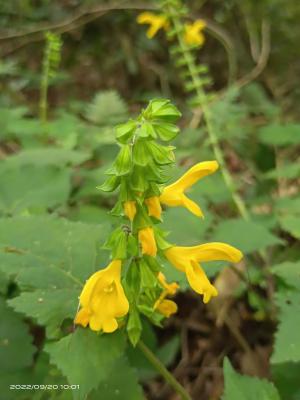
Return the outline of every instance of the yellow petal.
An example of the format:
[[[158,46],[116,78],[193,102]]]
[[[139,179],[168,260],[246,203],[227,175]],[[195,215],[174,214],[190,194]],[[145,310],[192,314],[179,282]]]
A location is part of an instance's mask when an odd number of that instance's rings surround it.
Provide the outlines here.
[[[187,248],[190,253],[198,262],[215,261],[223,261],[238,262],[242,259],[243,255],[241,251],[234,247],[224,243],[216,242],[211,242],[213,243],[208,243],[200,245]]]
[[[217,170],[219,166],[217,162],[215,161],[208,161],[204,162],[201,162],[197,164],[192,167],[180,178],[174,183],[171,186],[181,190],[182,191],[184,191],[193,185],[199,180],[204,177],[213,173]],[[168,187],[167,185],[166,190]]]
[[[117,323],[116,319],[112,318],[112,319],[105,320],[103,323],[103,332],[107,333],[111,333],[115,331],[118,327],[118,323]]]
[[[215,172],[218,167],[218,163],[215,161],[209,161],[207,162],[202,162],[197,164],[188,170],[182,177],[172,184],[164,188],[160,197],[160,201],[161,203],[171,207],[178,206],[183,206],[185,207],[194,214],[200,217],[203,217],[203,213],[198,205],[187,197],[184,193],[187,189],[197,182],[200,179],[206,176]]]
[[[161,206],[160,201],[158,196],[154,196],[146,199],[145,200],[145,204],[147,205],[148,211],[148,215],[151,216],[155,217],[155,218],[160,220],[161,218],[162,209]]]
[[[157,253],[157,248],[153,230],[151,227],[147,227],[140,230],[139,229],[138,235],[139,241],[142,247],[142,254],[143,254],[155,257]]]
[[[166,299],[165,299],[157,305],[156,309],[162,314],[166,317],[169,318],[172,314],[176,313],[178,309],[177,305],[174,301]]]
[[[204,303],[207,303],[211,297],[217,296],[218,293],[216,288],[211,284],[202,268],[195,262],[192,262],[190,266],[189,264],[186,269],[186,276],[189,283],[193,290],[199,294],[204,295],[203,299]]]
[[[183,195],[182,198],[182,202],[185,208],[186,207],[190,212],[199,217],[204,218],[204,217],[203,213],[201,209],[194,201],[190,200],[187,196]]]
[[[134,221],[133,220],[136,214],[136,202],[134,201],[128,201],[124,202],[124,214],[128,217],[130,221]]]
[[[81,308],[83,309],[79,310],[74,320],[74,323],[77,324],[81,325],[84,327],[86,327],[88,325],[90,317],[90,313],[87,308]]]

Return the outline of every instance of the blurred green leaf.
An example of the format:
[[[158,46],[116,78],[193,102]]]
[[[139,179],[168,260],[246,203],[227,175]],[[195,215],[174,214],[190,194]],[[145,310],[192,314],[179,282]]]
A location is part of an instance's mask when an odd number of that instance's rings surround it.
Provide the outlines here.
[[[237,247],[244,253],[250,253],[257,250],[261,250],[269,246],[279,245],[283,245],[284,241],[272,234],[268,229],[263,226],[251,221],[246,221],[242,219],[232,219],[219,223],[212,235],[213,241],[217,241],[224,242]]]
[[[224,360],[224,374],[225,386],[224,393],[221,400],[280,400],[278,392],[274,385],[266,380],[248,376],[238,374],[232,367],[228,359],[226,357]]]
[[[294,145],[300,143],[300,124],[295,123],[279,124],[268,125],[260,129],[259,134],[259,139],[264,143],[270,145],[279,146]]]
[[[288,232],[294,237],[300,239],[300,217],[292,216],[293,215],[288,215],[280,218],[279,221],[282,228],[284,230]]]

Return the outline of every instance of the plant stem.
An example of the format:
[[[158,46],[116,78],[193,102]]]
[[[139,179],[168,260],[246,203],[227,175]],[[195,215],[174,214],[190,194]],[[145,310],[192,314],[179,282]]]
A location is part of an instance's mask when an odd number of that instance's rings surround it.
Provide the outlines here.
[[[240,214],[245,220],[249,220],[250,217],[244,202],[237,191],[232,177],[227,167],[216,133],[215,133],[211,116],[211,112],[207,104],[207,100],[205,92],[203,89],[202,83],[197,71],[197,67],[193,58],[189,56],[189,49],[185,44],[181,33],[182,29],[181,22],[175,12],[171,8],[170,13],[171,14],[177,38],[180,49],[183,56],[191,78],[194,85],[198,101],[202,109],[207,128],[207,130],[212,148],[215,156],[220,166],[224,181]]]
[[[42,78],[41,82],[40,91],[39,114],[40,120],[43,124],[47,122],[47,114],[48,102],[47,98],[48,94],[49,76],[50,62],[47,53],[44,57]]]
[[[170,386],[180,395],[182,400],[192,400],[190,396],[185,389],[176,379],[166,368],[162,363],[148,347],[147,345],[140,340],[137,345],[144,355],[148,360],[154,367],[163,377]]]

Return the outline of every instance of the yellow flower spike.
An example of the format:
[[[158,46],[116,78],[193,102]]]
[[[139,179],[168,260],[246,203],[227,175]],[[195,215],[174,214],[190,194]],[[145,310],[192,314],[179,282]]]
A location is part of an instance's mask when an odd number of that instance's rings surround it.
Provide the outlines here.
[[[155,308],[158,311],[163,315],[168,318],[173,314],[175,314],[176,313],[178,309],[177,305],[174,301],[167,299],[162,300]]]
[[[215,242],[189,247],[179,247],[175,246],[168,249],[164,253],[167,259],[180,271],[185,272],[188,282],[194,291],[204,296],[203,299],[204,303],[209,302],[210,298],[218,295],[218,293],[216,288],[211,284],[202,268],[199,264],[200,262],[213,261],[222,261],[239,262],[243,256],[239,250],[227,244],[223,243]]]
[[[81,307],[76,316],[74,322],[85,327],[89,324],[90,329],[94,331],[102,331],[108,333],[115,331],[118,327],[117,318],[125,316],[129,310],[129,304],[121,284],[121,260],[113,260],[106,268],[93,274],[86,282],[79,298]]]
[[[123,206],[124,208],[124,214],[128,217],[130,221],[134,221],[133,220],[135,216],[137,211],[136,208],[136,202],[134,201],[126,201]]]
[[[151,216],[152,216],[159,220],[161,219],[162,208],[161,207],[160,201],[158,196],[155,196],[145,199],[145,204],[147,205],[148,211],[148,215]]]
[[[152,39],[160,29],[164,29],[167,30],[169,26],[169,23],[166,17],[167,16],[152,13],[150,12],[144,12],[138,15],[137,20],[138,24],[148,24],[150,25],[148,30],[146,34],[149,39]]]
[[[186,44],[191,45],[202,46],[205,40],[205,37],[202,32],[206,25],[205,21],[199,19],[192,23],[189,23],[185,24],[185,27],[184,40]]]
[[[187,171],[184,175],[171,185],[165,187],[160,197],[160,202],[165,205],[173,207],[178,206],[182,206],[186,208],[195,215],[203,218],[203,214],[201,209],[195,202],[191,200],[186,196],[184,192],[202,178],[213,173],[217,170],[219,166],[216,161],[208,161],[206,162],[202,162],[195,165]]]
[[[142,254],[143,254],[155,257],[157,253],[157,247],[154,235],[153,229],[151,227],[147,227],[140,230],[139,230],[138,234],[138,238],[140,243],[142,247]]]

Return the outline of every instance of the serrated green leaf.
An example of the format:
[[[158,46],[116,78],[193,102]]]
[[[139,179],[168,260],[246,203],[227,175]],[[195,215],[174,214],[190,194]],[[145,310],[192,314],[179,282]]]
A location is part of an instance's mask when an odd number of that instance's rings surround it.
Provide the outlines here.
[[[30,290],[30,293],[24,293],[10,301],[14,307],[27,315],[37,319],[40,324],[47,324],[47,334],[52,337],[58,334],[63,320],[67,318],[73,318],[76,312],[78,300],[84,281],[97,270],[105,266],[106,261],[100,264],[101,258],[99,251],[100,245],[103,241],[106,229],[102,226],[90,225],[79,223],[72,223],[65,220],[46,217],[22,217],[0,220],[0,270],[9,276],[14,277],[22,289]]]
[[[145,398],[141,387],[138,383],[137,375],[137,371],[131,367],[126,357],[122,357],[121,359],[116,362],[108,378],[105,383],[101,383],[97,390],[93,391],[89,397],[89,400],[97,400],[101,399],[106,400],[144,400]]]
[[[114,164],[114,167],[117,175],[122,176],[128,174],[132,168],[132,161],[131,146],[129,145],[123,145],[120,151]]]
[[[116,137],[118,141],[119,142],[123,144],[127,143],[129,139],[131,139],[134,133],[137,126],[137,125],[136,121],[133,120],[129,120],[128,122],[117,126],[115,129],[116,129]]]
[[[227,243],[235,246],[245,253],[250,253],[257,250],[261,250],[269,246],[284,244],[284,241],[274,235],[264,226],[254,222],[241,219],[231,219],[220,223],[215,230],[212,236],[213,240]]]
[[[17,311],[33,318],[38,322],[38,324],[46,327],[47,336],[50,338],[58,337],[61,332],[60,327],[63,321],[68,318],[73,320],[76,314],[76,311],[78,307],[78,295],[79,293],[77,289],[66,289],[68,288],[60,289],[53,288],[50,290],[36,290],[33,292],[28,293],[24,292],[20,296],[8,301],[8,304],[14,308]]]
[[[50,359],[62,372],[67,378],[70,384],[80,385],[80,389],[73,392],[74,400],[84,400],[89,392],[93,389],[97,388],[100,383],[109,380],[110,374],[117,359],[120,359],[125,349],[125,336],[120,332],[100,335],[88,329],[77,328],[75,332],[54,343],[50,343],[46,345],[45,350],[50,355]]]
[[[273,384],[267,380],[238,374],[232,367],[228,359],[226,357],[224,360],[224,374],[225,386],[224,393],[221,400],[253,400],[257,399],[262,400],[281,400],[277,390]]]
[[[0,322],[0,369],[1,373],[21,370],[23,368],[31,365],[33,360],[33,355],[36,350],[32,343],[33,339],[29,332],[29,328],[23,321],[21,316],[5,305],[4,299],[0,299],[0,313],[1,317]]]

